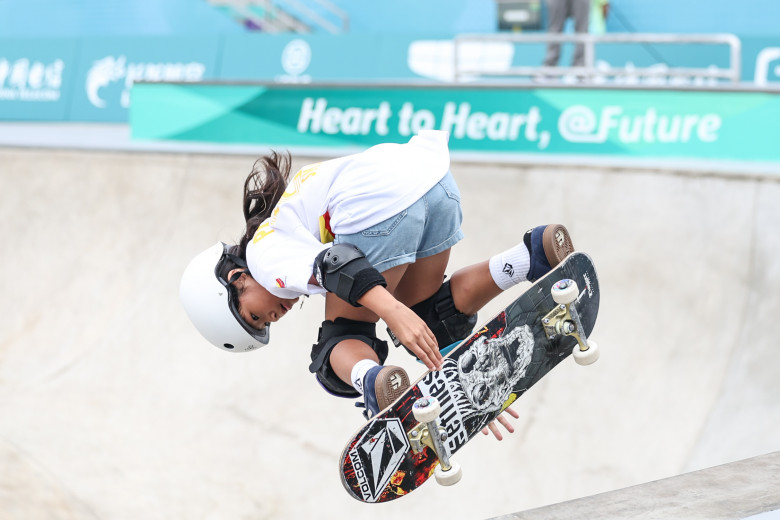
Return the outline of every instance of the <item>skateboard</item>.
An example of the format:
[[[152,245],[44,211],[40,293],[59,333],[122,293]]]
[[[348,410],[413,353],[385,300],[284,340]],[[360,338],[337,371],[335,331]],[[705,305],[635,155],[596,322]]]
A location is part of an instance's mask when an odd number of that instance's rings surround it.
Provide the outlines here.
[[[415,490],[433,475],[441,485],[451,485],[461,480],[461,468],[451,457],[498,415],[562,361],[572,354],[578,364],[587,365],[597,360],[599,351],[596,344],[588,338],[594,327],[599,305],[599,283],[591,258],[585,253],[575,252],[531,286],[503,310],[455,347],[444,359],[442,371],[428,371],[392,404],[362,426],[348,442],[340,458],[341,480],[348,493],[359,501],[375,503],[394,500]]]

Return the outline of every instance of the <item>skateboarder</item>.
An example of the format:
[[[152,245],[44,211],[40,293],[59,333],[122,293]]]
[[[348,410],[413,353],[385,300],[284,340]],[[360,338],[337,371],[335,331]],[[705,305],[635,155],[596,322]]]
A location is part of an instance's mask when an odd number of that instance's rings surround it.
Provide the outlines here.
[[[538,226],[526,232],[519,244],[480,263],[461,268],[444,282],[451,247],[462,239],[460,194],[449,169],[448,133],[439,131],[423,131],[405,144],[380,144],[360,153],[303,167],[290,179],[290,157],[275,152],[257,161],[245,183],[243,205],[246,227],[241,241],[232,247],[219,242],[196,256],[184,271],[179,294],[190,319],[202,335],[217,347],[234,352],[249,351],[268,343],[270,324],[282,318],[303,295],[325,294],[325,317],[311,353],[310,371],[330,394],[353,398],[363,395],[369,417],[384,408],[409,386],[409,377],[401,367],[383,366],[388,354],[388,344],[376,337],[376,322],[382,318],[395,338],[430,369],[441,368],[441,349],[468,336],[476,323],[476,312],[504,290],[526,280],[537,280],[574,250],[568,232],[562,225]],[[498,421],[511,432],[513,427],[501,416]],[[499,440],[501,433],[493,423],[490,428]]]

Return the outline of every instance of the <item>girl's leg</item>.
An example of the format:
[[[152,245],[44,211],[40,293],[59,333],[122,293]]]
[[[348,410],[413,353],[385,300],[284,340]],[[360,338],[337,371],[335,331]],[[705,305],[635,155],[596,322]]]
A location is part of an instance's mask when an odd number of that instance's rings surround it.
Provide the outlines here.
[[[354,339],[348,339],[338,343],[331,352],[330,357],[330,363],[333,370],[338,377],[346,383],[355,386],[352,379],[352,371],[356,364],[364,360],[370,360],[379,365],[379,358],[372,348],[362,341]]]
[[[452,274],[450,285],[454,304],[458,311],[468,315],[476,313],[504,290],[526,280],[529,276],[533,279],[540,277],[574,250],[568,231],[563,225],[539,226],[528,232],[521,243],[484,261],[460,269]],[[420,259],[415,263],[410,265],[398,284],[395,297],[409,307],[433,295],[441,285],[450,255],[450,249],[436,255]]]
[[[429,298],[441,287],[449,260],[451,250],[448,249],[440,253],[427,257],[419,259],[414,263],[408,264],[406,271],[400,279],[393,293],[397,300],[410,307]]]
[[[454,302],[457,309],[466,315],[475,313],[503,291],[524,281],[535,281],[561,262],[568,255],[575,251],[567,229],[563,225],[555,224],[533,228],[525,234],[522,242],[513,247],[494,256],[487,260],[458,270],[451,276],[451,288]]]
[[[394,294],[396,298],[407,306],[411,306],[428,298],[438,291],[441,286],[450,256],[449,249],[435,255],[417,260],[414,264],[410,264],[397,286]],[[490,273],[488,261],[484,261],[458,270],[451,277],[451,287],[455,306],[460,312],[470,315],[476,313],[486,304],[502,292],[493,279]]]
[[[476,313],[485,305],[501,293],[502,289],[497,286],[489,270],[489,262],[487,260],[458,270],[451,276],[451,288],[454,302],[457,309],[461,312],[468,315]]]

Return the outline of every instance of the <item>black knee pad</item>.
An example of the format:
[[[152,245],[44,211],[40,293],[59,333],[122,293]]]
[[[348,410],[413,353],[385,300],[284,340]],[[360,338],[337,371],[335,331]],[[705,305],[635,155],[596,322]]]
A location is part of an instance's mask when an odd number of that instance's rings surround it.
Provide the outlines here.
[[[323,321],[318,333],[318,342],[312,346],[311,356],[312,362],[309,367],[309,371],[315,374],[318,381],[325,390],[334,395],[341,397],[354,398],[360,395],[351,385],[344,382],[334,372],[330,363],[330,353],[339,342],[348,339],[356,339],[362,341],[371,347],[377,355],[381,365],[386,360],[388,353],[388,346],[386,342],[378,339],[376,335],[376,324],[341,318],[337,318],[333,321]]]
[[[477,314],[467,315],[461,312],[455,307],[450,286],[450,281],[446,281],[433,296],[411,307],[414,312],[423,319],[434,334],[437,340],[440,350],[453,343],[461,341],[469,336],[477,322]],[[400,345],[394,335],[388,330],[396,346]]]

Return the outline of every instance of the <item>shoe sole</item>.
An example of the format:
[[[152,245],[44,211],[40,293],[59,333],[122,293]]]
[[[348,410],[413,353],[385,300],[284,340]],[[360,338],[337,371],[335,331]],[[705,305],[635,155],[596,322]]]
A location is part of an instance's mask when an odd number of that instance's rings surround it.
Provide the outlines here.
[[[375,388],[378,405],[381,411],[391,404],[407,390],[410,386],[409,377],[403,368],[393,366],[389,366],[382,370],[377,376],[375,383]]]
[[[565,226],[557,224],[547,226],[544,231],[542,239],[543,247],[546,257],[551,267],[554,268],[564,260],[567,256],[575,251],[570,235]]]

